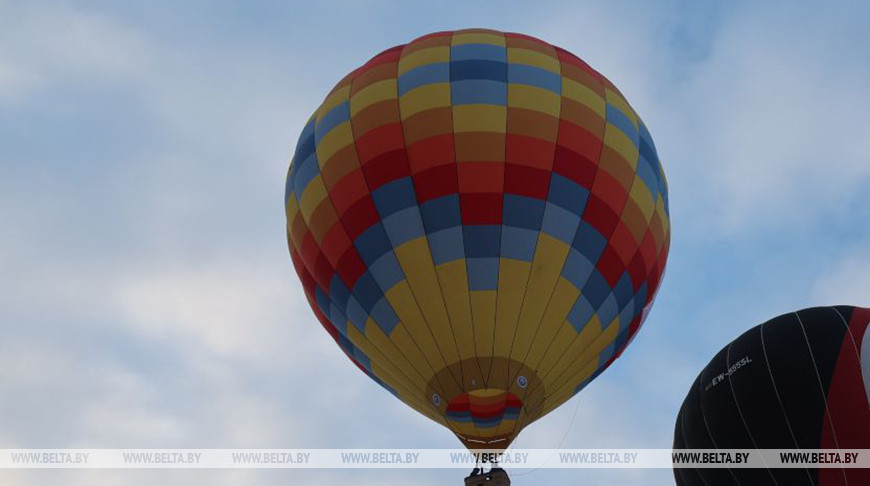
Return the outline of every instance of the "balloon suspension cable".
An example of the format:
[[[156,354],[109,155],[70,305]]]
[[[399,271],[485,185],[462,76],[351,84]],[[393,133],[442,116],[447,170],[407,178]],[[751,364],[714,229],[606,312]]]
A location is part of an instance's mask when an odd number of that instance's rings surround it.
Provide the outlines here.
[[[576,405],[575,405],[571,420],[562,437],[555,449],[560,449],[564,443],[574,424],[577,414],[579,410],[579,406],[581,401],[578,396]],[[523,476],[538,471],[543,466],[539,466],[533,469],[520,473],[512,473],[513,476]],[[548,463],[555,455],[557,451],[554,450],[544,463]]]

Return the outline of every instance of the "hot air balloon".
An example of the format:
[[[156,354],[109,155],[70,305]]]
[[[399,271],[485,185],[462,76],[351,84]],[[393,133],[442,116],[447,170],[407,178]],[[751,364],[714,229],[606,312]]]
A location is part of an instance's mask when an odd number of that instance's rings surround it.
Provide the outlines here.
[[[522,429],[572,397],[614,361],[637,333],[655,297],[665,265],[669,242],[667,185],[651,136],[642,121],[613,84],[571,53],[526,35],[475,29],[430,34],[380,53],[338,82],[302,129],[286,182],[285,206],[291,258],[315,315],[349,358],[372,379],[415,410],[450,429],[469,449],[505,449]]]
[[[806,309],[777,317],[749,330],[719,352],[696,379],[683,404],[676,422],[674,449],[870,449],[870,404],[867,399],[870,388],[870,309],[839,306]],[[678,486],[712,485],[810,485],[821,486],[870,484],[870,470],[853,468],[752,468],[674,468]]]

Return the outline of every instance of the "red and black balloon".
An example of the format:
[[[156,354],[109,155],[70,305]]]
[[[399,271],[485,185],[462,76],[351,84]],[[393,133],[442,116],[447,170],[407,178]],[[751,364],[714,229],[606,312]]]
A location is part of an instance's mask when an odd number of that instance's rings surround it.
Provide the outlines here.
[[[870,333],[866,333],[870,319],[870,309],[846,306],[811,308],[779,316],[749,330],[720,351],[697,377],[682,406],[676,422],[674,449],[870,449],[870,404],[867,399],[870,380]],[[749,485],[753,486],[774,485],[782,486],[809,485],[821,486],[870,485],[870,470],[855,468],[783,468],[761,469],[729,468],[674,468],[678,486]]]

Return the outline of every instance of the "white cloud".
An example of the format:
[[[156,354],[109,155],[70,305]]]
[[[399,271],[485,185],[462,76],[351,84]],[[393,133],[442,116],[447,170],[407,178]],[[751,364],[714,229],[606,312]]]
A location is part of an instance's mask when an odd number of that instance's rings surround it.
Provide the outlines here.
[[[160,403],[164,398],[158,383],[146,376],[118,368],[110,368],[101,373],[94,373],[95,370],[87,370],[88,376],[99,379],[98,388],[102,393],[82,402],[77,419],[82,436],[69,446],[86,448],[93,445],[118,444],[121,437],[126,444],[167,444],[180,442],[191,433],[191,425],[161,409]],[[66,370],[86,371],[78,366],[74,366]]]
[[[870,69],[861,60],[861,50],[837,30],[845,20],[825,9],[796,8],[780,13],[758,6],[748,9],[721,31],[709,58],[699,65],[685,93],[687,121],[699,128],[692,133],[701,143],[688,145],[694,149],[693,162],[709,172],[697,185],[712,185],[720,190],[723,197],[717,209],[726,224],[732,226],[807,222],[808,217],[833,212],[865,186],[870,178],[870,167],[867,163],[870,143],[864,133],[865,107],[870,105],[870,96],[865,88],[870,82]],[[693,196],[701,195],[701,191],[690,190]]]
[[[865,247],[848,252],[832,265],[824,274],[820,275],[814,286],[813,296],[819,301],[819,305],[851,305],[865,307],[870,307],[870,253]]]
[[[0,359],[4,363],[2,379],[5,400],[0,409],[5,416],[17,416],[18,420],[4,424],[3,447],[110,447],[118,444],[118,438],[123,437],[127,444],[150,444],[180,440],[187,434],[186,425],[160,408],[164,398],[159,387],[153,378],[132,371],[115,363],[110,367],[83,354],[82,350],[74,349],[54,343],[30,339],[16,339],[15,345],[0,346]]]
[[[265,271],[241,266],[234,268],[221,265],[210,265],[195,272],[167,269],[149,274],[146,269],[143,274],[131,274],[129,279],[113,285],[107,298],[113,298],[120,312],[119,321],[147,338],[168,342],[198,343],[215,353],[272,359],[276,357],[277,335],[287,340],[288,334],[278,331],[287,324],[276,316],[276,309],[287,309],[282,301],[290,300],[286,272]],[[292,313],[297,315],[309,309],[297,309]]]
[[[0,101],[24,101],[38,90],[52,84],[73,82],[102,83],[108,79],[129,78],[144,74],[141,68],[146,65],[143,58],[149,54],[139,35],[128,26],[121,25],[108,16],[96,12],[73,9],[62,4],[45,5],[38,2],[17,3],[4,1],[0,3]]]

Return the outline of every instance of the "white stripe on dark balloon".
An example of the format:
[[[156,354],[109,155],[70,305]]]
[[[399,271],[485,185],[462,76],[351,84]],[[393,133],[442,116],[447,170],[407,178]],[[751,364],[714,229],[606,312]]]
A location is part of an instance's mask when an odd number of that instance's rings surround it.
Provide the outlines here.
[[[735,392],[731,374],[727,378],[727,379],[731,393],[732,399],[736,407],[742,423],[746,432],[750,439],[754,448],[759,451],[758,446],[745,419]],[[731,365],[730,354],[734,341],[728,345],[726,353],[726,370],[729,370]],[[766,466],[766,471],[773,481],[775,485],[779,485],[771,471],[767,462],[762,455],[762,460]]]
[[[811,359],[819,387],[819,388],[825,408],[825,412],[831,429],[831,433],[835,444],[835,448],[839,449],[838,441],[832,417],[829,410],[827,402],[827,395],[823,385],[819,371],[816,365],[815,357],[811,345],[801,318],[799,312],[795,312],[795,316],[796,316],[810,354]],[[848,479],[846,478],[845,469],[840,468],[846,485],[848,486]]]
[[[767,323],[765,322],[760,327],[760,334],[763,354],[770,379],[780,408],[795,447],[796,448],[800,447],[797,440],[791,425],[776,384],[776,381],[773,375],[766,349],[766,346],[764,338],[764,329]],[[811,485],[815,483],[808,469],[804,468],[808,478],[809,482]]]
[[[717,444],[710,429],[704,409],[703,404],[703,392],[701,388],[706,381],[704,375],[707,370],[705,367],[701,374],[701,378],[698,383],[698,403],[707,433],[715,449],[721,448]],[[737,485],[741,485],[740,480],[736,477],[731,468],[725,467]]]

